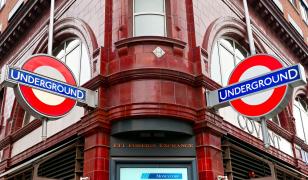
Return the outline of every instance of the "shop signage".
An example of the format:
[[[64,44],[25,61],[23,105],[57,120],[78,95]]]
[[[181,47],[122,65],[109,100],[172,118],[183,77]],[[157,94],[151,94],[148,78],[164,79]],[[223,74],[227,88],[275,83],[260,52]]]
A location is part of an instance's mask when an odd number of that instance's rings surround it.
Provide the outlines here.
[[[210,108],[219,108],[227,106],[230,104],[236,111],[245,116],[253,119],[257,119],[261,117],[266,118],[270,118],[275,115],[281,110],[283,109],[288,102],[287,96],[291,95],[290,87],[294,87],[306,84],[304,68],[300,64],[284,68],[282,63],[271,55],[260,54],[262,55],[255,55],[248,58],[243,61],[234,69],[229,78],[228,86],[214,91],[208,92],[207,99],[207,103]]]
[[[179,137],[176,139],[172,139],[167,138],[163,139],[147,139],[145,140],[129,139],[111,136],[110,141],[110,156],[136,156],[140,155],[147,156],[166,156],[164,157],[173,156],[195,156],[196,152],[196,148],[195,141],[194,137]]]
[[[116,148],[194,148],[194,144],[182,143],[149,143],[115,143],[111,145],[113,146],[111,147]]]
[[[82,105],[86,104],[90,106],[94,106],[95,99],[93,98],[94,93],[86,89],[79,87],[73,74],[69,68],[62,62],[51,56],[45,55],[35,55],[30,58],[21,65],[21,67],[8,67],[5,79],[5,85],[14,87],[14,89],[17,99],[24,109],[30,112],[34,116],[38,118],[57,119],[62,117],[69,113],[77,103]]]

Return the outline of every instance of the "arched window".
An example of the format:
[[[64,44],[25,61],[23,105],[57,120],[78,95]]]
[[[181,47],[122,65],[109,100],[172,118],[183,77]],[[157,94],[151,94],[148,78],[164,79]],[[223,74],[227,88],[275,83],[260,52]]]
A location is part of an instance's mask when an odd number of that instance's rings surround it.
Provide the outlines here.
[[[54,49],[53,54],[56,57],[62,61],[71,69],[74,74],[79,85],[81,85],[88,81],[91,77],[91,73],[90,60],[88,53],[88,51],[86,45],[79,39],[75,38],[71,38],[66,40],[62,42]]]
[[[293,106],[293,114],[295,119],[296,133],[298,137],[305,141],[305,143],[308,143],[308,105],[307,101],[303,98],[298,96],[295,100]]]
[[[227,83],[229,76],[236,65],[237,64],[248,56],[248,51],[236,41],[230,38],[220,38],[216,43],[213,49],[213,51],[211,61],[211,78],[215,81],[223,86],[227,85]]]

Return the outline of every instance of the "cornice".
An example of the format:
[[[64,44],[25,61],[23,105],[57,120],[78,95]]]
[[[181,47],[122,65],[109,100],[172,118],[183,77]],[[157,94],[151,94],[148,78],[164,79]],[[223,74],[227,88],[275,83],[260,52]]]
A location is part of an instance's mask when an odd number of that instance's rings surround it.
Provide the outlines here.
[[[301,149],[306,150],[304,151],[308,152],[308,146],[303,140],[296,136],[294,138],[294,143],[301,147]]]
[[[272,28],[272,30],[276,32],[277,36],[279,36],[282,41],[287,45],[298,58],[302,64],[303,63],[306,67],[308,64],[308,47],[306,43],[305,44],[305,39],[295,30],[285,18],[283,14],[279,9],[274,3],[273,1],[265,0],[248,0],[248,1],[257,13],[260,14],[263,19],[268,25],[268,26]]]
[[[36,119],[24,127],[19,129],[19,130],[10,135],[6,137],[0,141],[0,149],[2,149],[7,146],[23,137],[39,127],[40,127],[41,123],[41,120]]]
[[[197,119],[200,119],[195,123],[194,130],[197,134],[202,132],[209,131],[216,134],[220,136],[228,134],[227,133],[227,132],[223,127],[223,118],[215,113],[210,111],[209,109],[205,109],[200,111],[202,112],[198,115],[201,116]]]
[[[179,56],[183,56],[184,52],[182,51],[184,50],[186,46],[186,42],[184,42],[180,40],[167,37],[155,36],[141,36],[137,37],[133,37],[120,40],[114,43],[115,46],[119,55],[120,56],[127,55],[129,46],[132,46],[136,44],[145,44],[166,45],[172,47],[174,54]]]
[[[288,131],[279,126],[275,123],[271,121],[267,121],[268,128],[273,131],[280,136],[284,138],[289,141],[292,141],[293,137],[292,133],[291,133]]]
[[[277,36],[289,47],[302,63],[306,66],[308,65],[308,48],[303,37],[294,29],[284,17],[281,11],[276,6],[273,1],[269,0],[248,0],[248,2],[251,6],[251,10],[255,10],[263,19],[269,27],[272,27],[272,30],[276,32]],[[255,35],[260,37],[281,59],[285,60],[285,57],[281,57],[281,53],[282,54],[286,55],[278,48],[274,45],[266,38],[266,34],[261,30],[252,18],[252,25]],[[244,12],[243,8],[238,5],[235,1],[231,0],[223,0],[229,7],[240,19],[244,20]]]
[[[43,0],[30,0],[32,1],[27,1],[23,7],[10,22],[9,25],[1,35],[0,38],[0,57],[3,57],[14,45],[22,36],[29,28],[33,22],[37,20],[45,9],[47,9],[48,4],[49,6],[49,1]]]
[[[178,46],[180,48],[184,49],[186,45],[186,43],[182,41],[175,39],[166,37],[156,36],[140,36],[138,37],[134,37],[125,39],[115,42],[115,44],[116,48],[120,48],[124,46],[135,44],[145,43],[164,44],[170,44],[174,46]]]
[[[196,78],[194,75],[183,72],[168,69],[154,68],[144,68],[140,69],[136,69],[124,71],[119,72],[106,77],[107,79],[107,83],[108,85],[112,85],[129,81],[139,79],[158,79],[174,81],[193,86],[196,86]]]

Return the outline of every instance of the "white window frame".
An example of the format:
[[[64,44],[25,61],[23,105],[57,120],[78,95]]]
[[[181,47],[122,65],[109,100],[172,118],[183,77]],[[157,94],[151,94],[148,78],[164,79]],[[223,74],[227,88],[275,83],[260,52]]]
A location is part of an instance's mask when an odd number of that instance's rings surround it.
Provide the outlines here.
[[[304,37],[304,35],[302,29],[300,27],[290,15],[291,14],[288,14],[288,18],[290,23],[297,32],[303,37]]]
[[[294,6],[296,6],[296,0],[289,0],[290,3]]]
[[[142,11],[144,12],[135,13],[135,0],[133,0],[133,37],[137,37],[135,33],[135,17],[137,16],[148,15],[152,15],[163,16],[164,18],[164,37],[167,36],[166,25],[167,25],[166,20],[166,5],[165,0],[163,0],[163,13],[154,12],[150,12]],[[154,35],[150,35],[148,36],[152,36]]]
[[[300,3],[300,10],[302,18],[307,25],[308,25],[308,4],[303,0],[301,0]]]
[[[273,117],[269,120],[271,121],[280,127],[281,127],[280,119],[278,115],[277,115]]]
[[[2,9],[5,5],[6,4],[6,0],[0,0],[0,10],[2,10]]]
[[[10,21],[18,11],[24,3],[24,0],[19,0],[14,6],[12,10],[9,12],[8,17],[8,21]]]
[[[233,61],[235,67],[237,65],[236,60],[237,62],[236,58],[240,59],[241,58],[237,56],[235,52],[236,47],[236,44],[240,46],[245,50],[247,54],[245,58],[244,59],[248,57],[249,55],[249,53],[246,48],[241,45],[238,41],[230,37],[226,37],[224,36],[220,38],[219,38],[215,44],[216,47],[217,45],[218,51],[220,72],[220,82],[216,82],[219,84],[223,85],[223,75],[222,77],[223,72],[221,71],[222,63],[220,56],[221,55],[220,52],[221,51],[220,46],[222,46],[224,48],[233,55]],[[232,42],[232,49],[228,49],[230,48],[228,47],[221,42],[221,39],[227,40],[231,40]],[[213,74],[209,75],[212,76],[212,75]]]
[[[295,105],[298,111],[299,109],[300,113],[300,117],[301,115],[300,119],[296,119],[296,118],[295,116],[295,121],[300,121],[301,124],[303,129],[302,129],[304,137],[305,138],[301,140],[304,140],[305,143],[308,144],[308,138],[307,140],[308,135],[305,133],[308,133],[308,131],[305,130],[303,121],[302,112],[303,114],[302,110],[303,111],[300,107],[298,107],[297,103],[300,103],[301,103],[299,99],[298,102],[297,101],[295,98],[294,107]],[[296,136],[298,133],[299,132],[296,132]],[[296,97],[298,98],[302,99],[300,97]],[[307,101],[306,104],[308,107]],[[306,113],[308,114],[308,110]]]
[[[23,118],[22,127],[23,127],[30,123],[34,120],[36,119],[36,118],[32,116],[29,112],[25,111]]]
[[[82,61],[82,57],[83,53],[89,53],[87,52],[83,52],[83,46],[87,46],[86,45],[80,38],[71,37],[64,40],[57,46],[56,46],[54,50],[60,46],[63,46],[64,50],[64,54],[61,56],[57,56],[58,59],[62,61],[66,64],[67,62],[66,57],[77,48],[80,46],[79,49],[80,47],[79,53],[79,57],[78,61],[80,62],[79,67],[78,73],[78,77],[75,76],[77,75],[74,75],[78,82],[76,82],[80,85],[82,85],[81,82]],[[68,52],[67,49],[67,42],[71,40],[78,40],[78,44],[77,42]],[[90,68],[90,76],[89,81],[92,77],[92,73]],[[89,59],[89,63],[91,63],[90,55],[89,57],[88,55]],[[54,56],[54,51],[53,54]],[[63,60],[61,59],[64,58]]]
[[[279,9],[283,12],[283,6],[280,1],[281,0],[272,0]]]

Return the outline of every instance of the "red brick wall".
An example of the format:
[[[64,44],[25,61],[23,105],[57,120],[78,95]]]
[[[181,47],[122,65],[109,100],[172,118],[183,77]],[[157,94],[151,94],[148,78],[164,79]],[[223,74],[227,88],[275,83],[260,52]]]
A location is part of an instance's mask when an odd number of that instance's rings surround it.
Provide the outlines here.
[[[300,2],[301,0],[295,0],[296,4],[295,6],[288,0],[280,0],[281,4],[282,3],[284,10],[284,16],[288,21],[288,15],[289,13],[292,18],[301,29],[303,32],[304,36],[303,38],[307,45],[308,43],[308,24],[306,24],[302,18],[302,15],[300,9]],[[304,1],[308,2],[307,0],[302,0]]]
[[[19,0],[6,0],[6,4],[5,5],[0,11],[0,23],[2,23],[2,28],[1,32],[3,32],[7,26],[8,24],[8,15],[11,10],[18,1]],[[24,0],[24,2],[26,2],[29,0]]]

